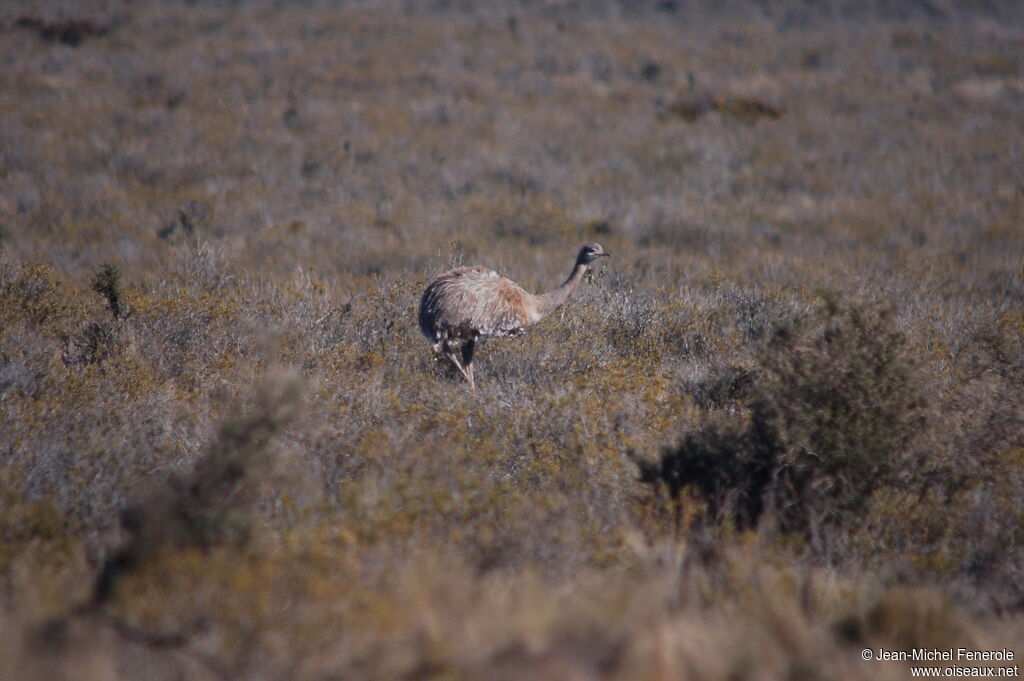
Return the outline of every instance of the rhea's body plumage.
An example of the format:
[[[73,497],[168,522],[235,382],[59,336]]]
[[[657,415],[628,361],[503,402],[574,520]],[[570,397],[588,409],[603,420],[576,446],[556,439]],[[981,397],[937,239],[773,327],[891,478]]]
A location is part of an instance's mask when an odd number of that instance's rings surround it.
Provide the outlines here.
[[[571,275],[560,287],[541,295],[530,294],[514,282],[484,267],[462,267],[441,274],[428,286],[422,297],[419,312],[420,329],[431,342],[437,352],[445,354],[471,386],[475,387],[472,368],[472,361],[476,340],[483,338],[516,336],[565,303],[575,290],[590,264],[599,257],[609,256],[598,243],[586,244],[580,251]]]

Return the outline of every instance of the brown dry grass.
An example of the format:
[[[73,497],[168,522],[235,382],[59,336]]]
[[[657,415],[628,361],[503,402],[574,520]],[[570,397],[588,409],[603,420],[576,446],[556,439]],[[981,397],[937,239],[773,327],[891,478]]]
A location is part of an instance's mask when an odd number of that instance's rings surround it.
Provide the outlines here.
[[[1024,278],[1024,17],[1015,3],[877,3],[743,7],[687,2],[497,7],[232,3],[10,3],[0,10],[0,628],[0,677],[16,679],[723,679],[906,678],[907,665],[859,660],[862,647],[1023,648]],[[431,357],[414,321],[418,296],[431,276],[455,263],[492,265],[534,291],[560,282],[581,242],[598,239],[616,256],[589,279],[571,305],[522,338],[481,347],[474,394]],[[767,445],[780,465],[756,522],[734,522],[733,509]],[[662,467],[643,484],[637,467],[698,451],[709,468]],[[827,304],[864,315],[828,317]]]

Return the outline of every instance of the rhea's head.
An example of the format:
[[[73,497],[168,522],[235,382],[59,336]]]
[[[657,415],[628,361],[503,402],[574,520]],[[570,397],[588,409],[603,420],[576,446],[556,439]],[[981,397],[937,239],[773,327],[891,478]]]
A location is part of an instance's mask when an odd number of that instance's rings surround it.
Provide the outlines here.
[[[588,266],[600,257],[610,257],[610,253],[607,253],[599,243],[594,242],[584,245],[579,252],[576,263],[578,265]]]

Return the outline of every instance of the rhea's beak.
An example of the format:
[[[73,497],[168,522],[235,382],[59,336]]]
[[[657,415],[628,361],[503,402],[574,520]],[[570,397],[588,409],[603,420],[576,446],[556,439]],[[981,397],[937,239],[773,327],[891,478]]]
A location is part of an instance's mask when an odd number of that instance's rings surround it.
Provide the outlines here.
[[[604,253],[599,254],[599,256],[607,257],[611,257],[611,254],[607,252],[602,252]]]

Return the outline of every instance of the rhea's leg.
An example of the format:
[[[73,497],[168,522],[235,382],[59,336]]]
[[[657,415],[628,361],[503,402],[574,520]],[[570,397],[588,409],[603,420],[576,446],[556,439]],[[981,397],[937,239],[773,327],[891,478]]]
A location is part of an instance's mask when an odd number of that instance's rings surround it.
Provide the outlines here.
[[[445,346],[445,355],[458,370],[465,380],[472,386],[473,384],[471,376],[463,365],[457,352],[458,344],[454,343],[450,343]]]
[[[447,358],[451,359],[452,363],[466,381],[470,388],[477,387],[473,385],[473,373],[472,368],[463,367],[461,361],[459,361],[459,355],[454,352],[447,353]]]
[[[467,340],[462,347],[462,361],[467,375],[467,379],[470,385],[471,389],[475,389],[475,384],[472,363],[475,346],[475,339]]]

